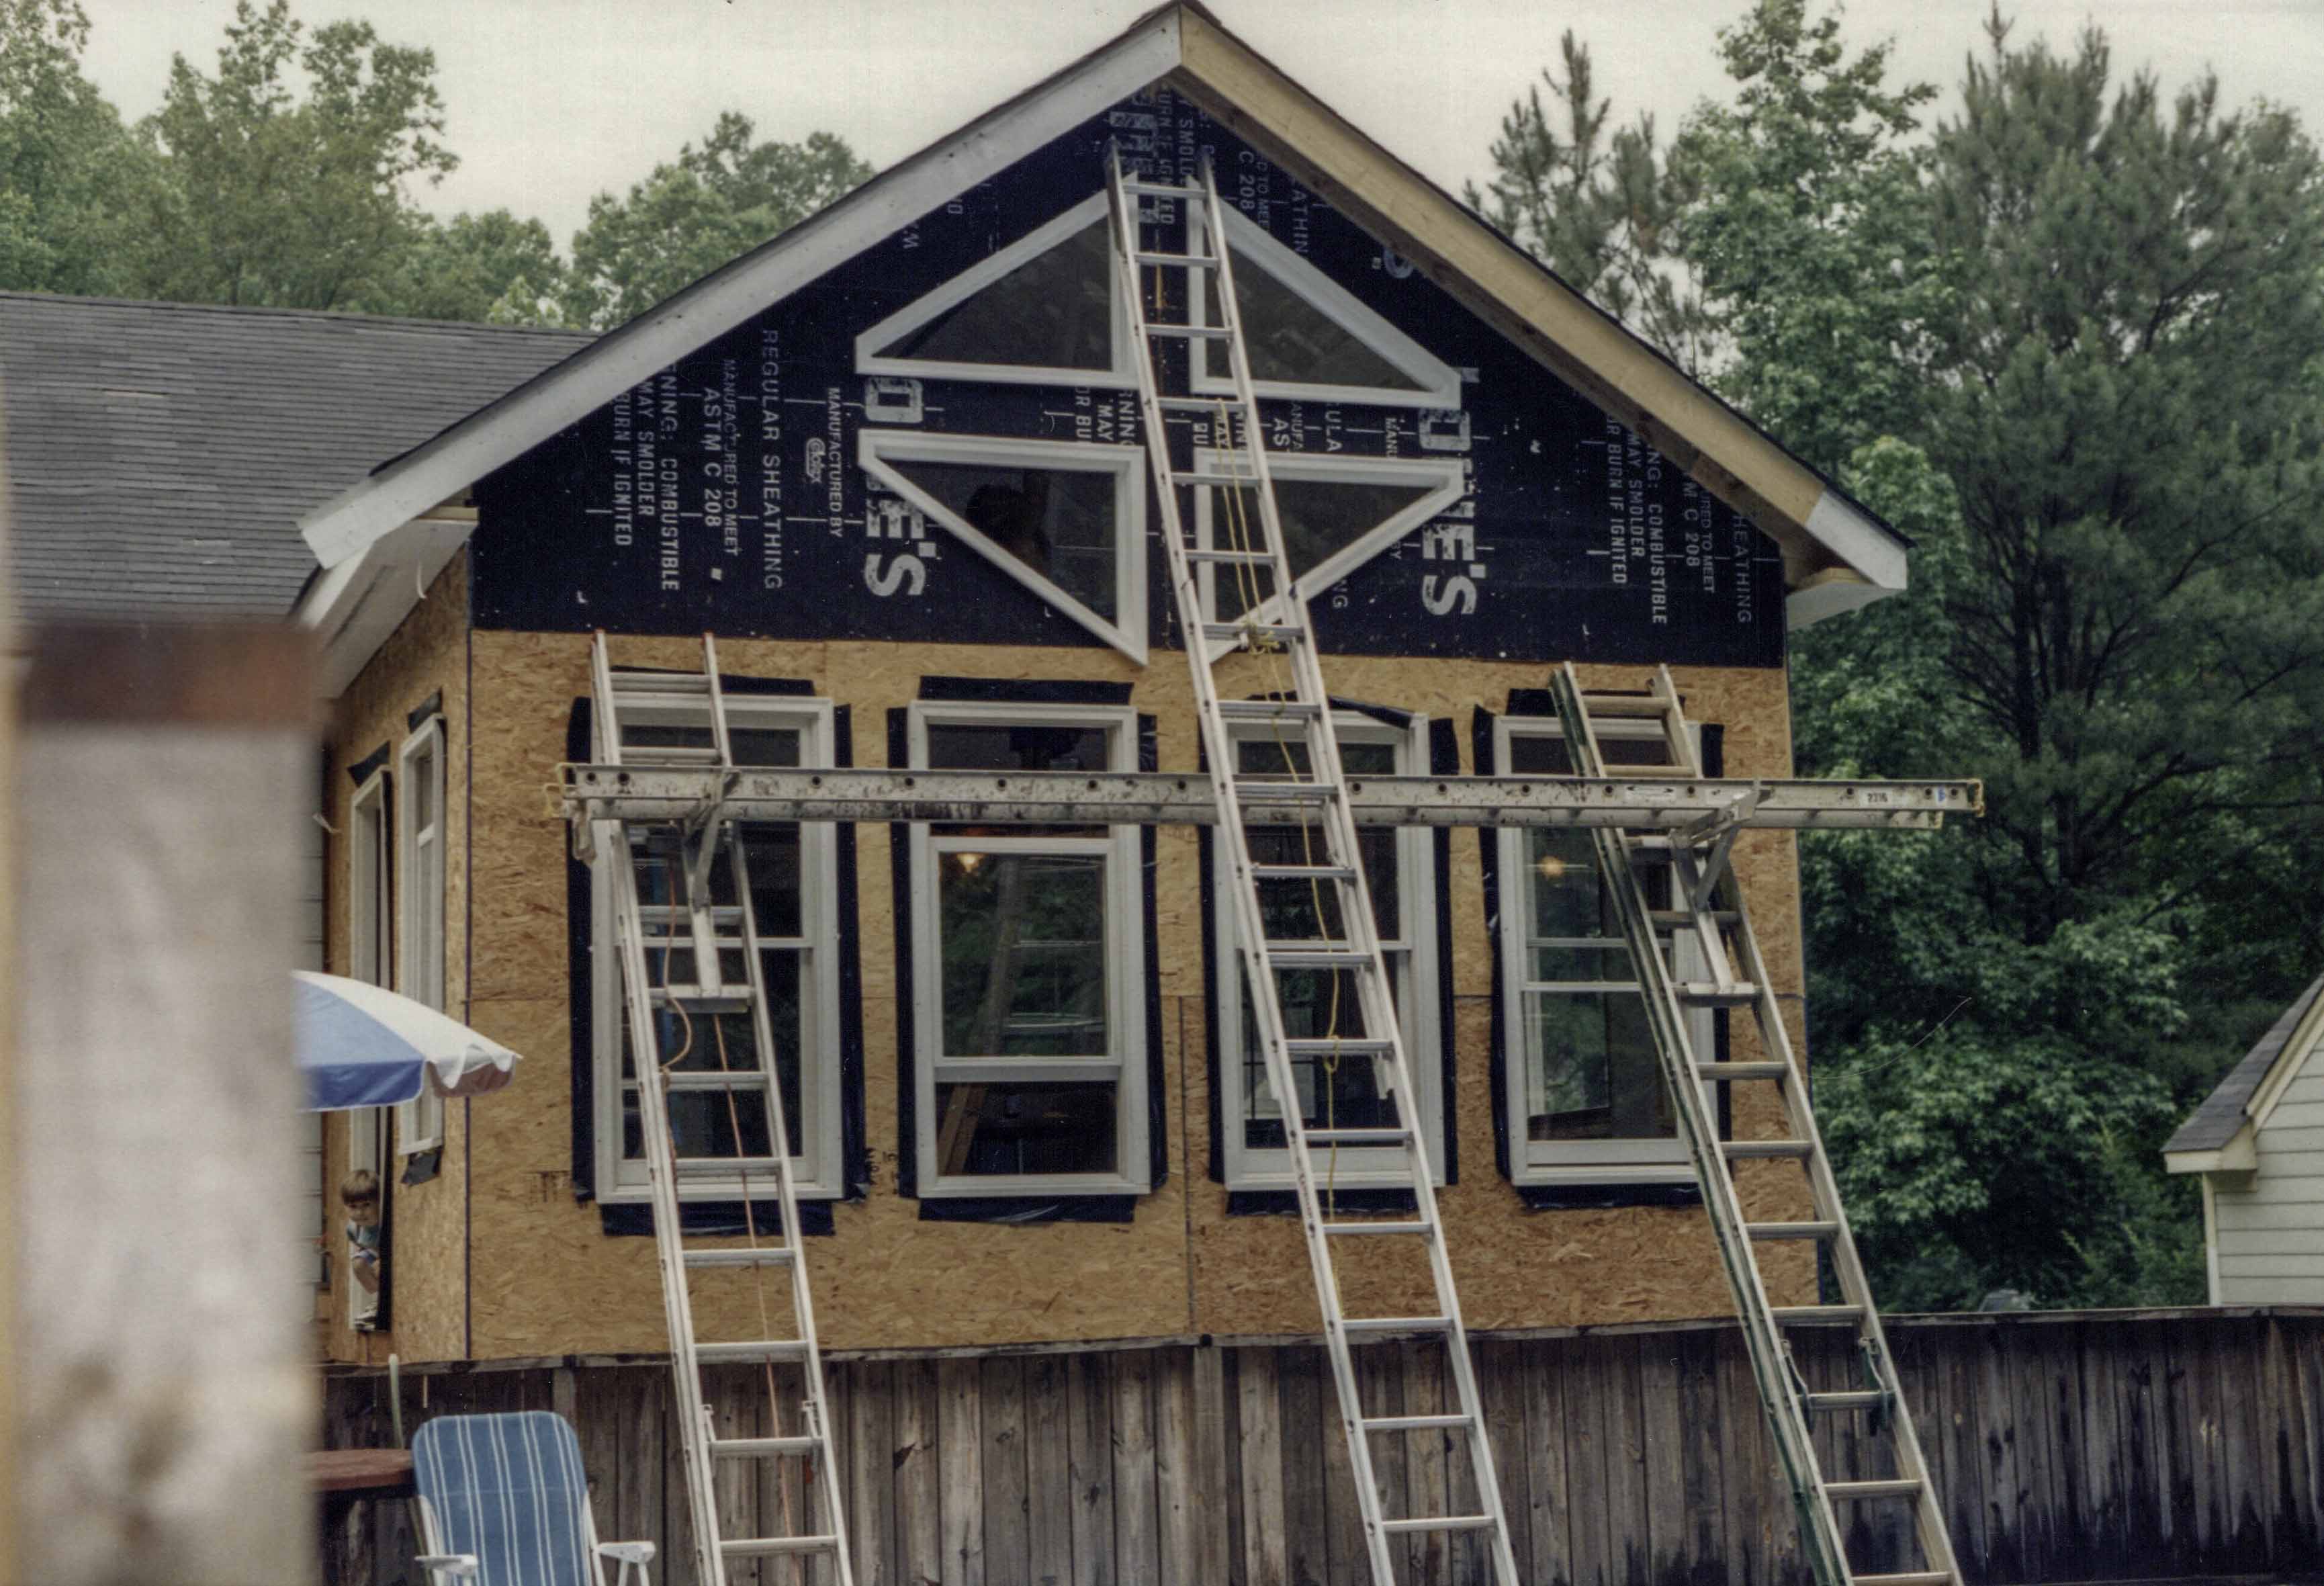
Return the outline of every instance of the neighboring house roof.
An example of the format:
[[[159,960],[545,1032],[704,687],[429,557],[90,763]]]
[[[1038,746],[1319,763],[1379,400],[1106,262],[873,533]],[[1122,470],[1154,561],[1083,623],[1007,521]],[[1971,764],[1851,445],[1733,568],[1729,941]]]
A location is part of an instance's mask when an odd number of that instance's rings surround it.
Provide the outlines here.
[[[586,345],[586,335],[328,313],[0,293],[0,444],[7,475],[14,600],[26,620],[282,617],[318,564],[293,525],[314,507],[364,478],[383,456],[413,445]]]
[[[1355,222],[1761,527],[1783,550],[1792,622],[1808,622],[1904,587],[1906,541],[1463,206],[1379,146],[1237,39],[1200,6],[1179,0],[1141,18],[1116,40],[908,160],[381,468],[309,515],[301,526],[327,571],[301,604],[301,617],[325,635],[327,687],[342,687],[410,607],[409,590],[456,551],[465,530],[426,513],[691,351],[1108,107],[1165,79]]]
[[[2165,1143],[2166,1157],[2184,1157],[2190,1153],[2215,1153],[2227,1149],[2258,1115],[2262,1094],[2281,1062],[2296,1062],[2313,1043],[2317,1032],[2308,1017],[2324,997],[2324,976],[2318,977],[2269,1029]],[[2173,1163],[2174,1171],[2203,1165]]]

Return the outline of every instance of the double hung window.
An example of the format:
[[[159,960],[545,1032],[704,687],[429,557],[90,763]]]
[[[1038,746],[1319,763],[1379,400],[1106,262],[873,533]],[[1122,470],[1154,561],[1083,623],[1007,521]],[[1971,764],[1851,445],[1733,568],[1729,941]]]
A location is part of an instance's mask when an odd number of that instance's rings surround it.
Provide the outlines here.
[[[782,1100],[798,1194],[826,1199],[842,1194],[836,833],[831,823],[756,823],[741,825],[742,877],[724,848],[708,873],[724,982],[742,984],[753,943],[765,991],[774,1050],[763,1052],[748,1010],[695,1015],[689,1022],[667,1010],[656,1039],[676,1082],[668,1093],[673,1141],[687,1166],[680,1189],[686,1199],[723,1200],[771,1195],[774,1146],[767,1074]],[[636,1057],[626,1015],[611,878],[600,865],[594,874],[593,1022],[595,1056],[597,1198],[609,1203],[642,1201],[648,1193]],[[726,694],[730,743],[737,764],[761,767],[826,767],[833,764],[834,716],[827,700]],[[698,984],[683,902],[683,862],[675,845],[638,834],[631,846],[649,976],[656,984]],[[712,746],[707,702],[625,705],[622,754],[625,763],[648,764]],[[712,1078],[723,1070],[741,1077],[724,1083]]]
[[[1692,1182],[1632,964],[1611,905],[1591,831],[1579,826],[1504,828],[1498,835],[1504,1027],[1512,1060],[1506,1065],[1513,1177],[1521,1185]],[[1498,763],[1502,775],[1571,775],[1572,765],[1558,722],[1512,716],[1496,724]],[[1600,747],[1609,769],[1667,766],[1671,759],[1658,724],[1616,721],[1598,725]],[[1711,1058],[1716,1021],[1708,1011],[1690,1013],[1690,1036],[1700,1061]],[[1668,908],[1668,873],[1656,871],[1650,881],[1650,906]],[[1692,943],[1680,941],[1679,978],[1688,977]]]
[[[1146,1091],[1147,996],[1138,827],[980,828],[922,823],[910,827],[909,878],[912,930],[918,1183],[923,1197],[1142,1192],[1150,1187]],[[1102,771],[1136,769],[1136,717],[1128,708],[921,702],[909,712],[910,762],[917,768],[982,770]]]
[[[395,846],[400,898],[397,969],[398,991],[439,1011],[444,1007],[446,937],[445,736],[442,716],[433,716],[406,740],[397,758],[401,797],[398,802]],[[396,1108],[397,1150],[405,1156],[442,1146],[443,1101],[431,1089],[424,1089],[420,1096]]]
[[[1434,908],[1437,893],[1431,832],[1423,827],[1359,827],[1360,855],[1416,1095],[1420,1124],[1438,1180],[1443,1175],[1442,1059]],[[1220,1006],[1238,1008],[1239,1017],[1218,1020],[1226,1182],[1231,1188],[1281,1189],[1294,1184],[1281,1102],[1270,1080],[1241,966],[1226,835],[1213,829],[1212,942]],[[1296,1056],[1292,1064],[1301,1113],[1309,1128],[1388,1128],[1400,1123],[1393,1101],[1381,1093],[1377,1064],[1367,1055]],[[1288,1038],[1298,1040],[1365,1037],[1354,977],[1344,970],[1275,971]],[[1343,770],[1351,777],[1418,774],[1425,769],[1425,724],[1416,720],[1405,728],[1343,712],[1333,719]],[[1279,938],[1336,939],[1342,935],[1336,889],[1303,882],[1265,881],[1259,896],[1269,935]],[[1235,729],[1240,775],[1247,780],[1310,777],[1305,742],[1255,725]],[[1250,826],[1245,832],[1255,863],[1320,863],[1324,838],[1320,827]],[[1338,1151],[1333,1180],[1339,1187],[1406,1186],[1409,1180],[1400,1150],[1347,1148]]]

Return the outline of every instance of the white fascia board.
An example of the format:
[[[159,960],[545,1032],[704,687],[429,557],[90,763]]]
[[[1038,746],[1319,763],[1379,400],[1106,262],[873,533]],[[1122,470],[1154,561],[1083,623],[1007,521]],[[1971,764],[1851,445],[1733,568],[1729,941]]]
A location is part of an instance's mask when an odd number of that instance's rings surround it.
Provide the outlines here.
[[[1902,540],[1838,492],[1826,488],[1803,525],[1807,535],[1885,594],[1903,591],[1907,586],[1907,548]]]
[[[422,518],[409,521],[317,578],[294,611],[294,622],[318,634],[319,655],[317,681],[322,697],[337,698],[423,597],[426,590],[464,545],[475,525],[466,519]]]
[[[2256,1170],[2255,1131],[2247,1122],[2227,1145],[2216,1150],[2164,1152],[2167,1171],[2174,1175],[2193,1173],[2209,1174],[2248,1172]]]
[[[2324,993],[2315,998],[2246,1105],[2253,1129],[2264,1128],[2282,1098],[2324,1040]]]
[[[1094,114],[1158,80],[1180,64],[1179,22],[1174,10],[1069,69],[1039,90],[1009,102],[949,140],[929,147],[770,243],[594,343],[555,368],[385,466],[301,520],[300,529],[325,569],[337,568],[402,524],[561,430],[695,348],[730,330],[905,225],[973,188]]]

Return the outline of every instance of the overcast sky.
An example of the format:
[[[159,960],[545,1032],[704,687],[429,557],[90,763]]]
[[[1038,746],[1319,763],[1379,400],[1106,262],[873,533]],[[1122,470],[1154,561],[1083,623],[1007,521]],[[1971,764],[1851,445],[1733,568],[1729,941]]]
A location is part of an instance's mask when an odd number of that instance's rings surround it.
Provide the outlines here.
[[[420,198],[439,213],[503,207],[543,219],[562,245],[583,219],[592,193],[628,186],[732,107],[752,115],[763,135],[794,140],[816,128],[837,132],[875,166],[886,167],[1118,33],[1153,0],[294,0],[306,22],[369,16],[389,40],[433,48],[459,171]],[[1743,0],[1213,0],[1213,11],[1278,66],[1425,174],[1450,188],[1483,174],[1500,113],[1556,54],[1558,33],[1570,25],[1590,44],[1618,119],[1646,108],[1668,130],[1696,99],[1720,91],[1714,32],[1744,10]],[[2173,88],[2210,66],[2234,105],[2262,96],[2295,106],[2311,129],[2324,129],[2324,0],[2015,0],[2016,39],[2043,34],[2062,46],[2087,19],[2109,31],[2118,68],[2150,66]],[[234,0],[84,0],[95,23],[88,69],[113,101],[133,118],[156,107],[175,51],[209,70]],[[1901,72],[1953,88],[1966,52],[1980,46],[1985,0],[1854,0],[1845,14],[1853,40],[1895,36]]]

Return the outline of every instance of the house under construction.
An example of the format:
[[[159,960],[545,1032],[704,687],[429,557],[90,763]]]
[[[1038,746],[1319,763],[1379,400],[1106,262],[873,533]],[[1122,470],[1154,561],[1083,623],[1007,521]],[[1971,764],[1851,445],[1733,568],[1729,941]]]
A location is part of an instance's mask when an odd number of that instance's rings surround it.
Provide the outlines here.
[[[1904,540],[1192,5],[1176,4],[786,234],[379,466],[303,523],[320,567],[300,598],[333,696],[325,788],[327,964],[440,1004],[528,1059],[502,1095],[332,1120],[318,1183],[368,1168],[389,1186],[383,1283],[332,1278],[317,1305],[322,1352],[342,1366],[670,1357],[665,1580],[1033,1580],[1025,1528],[1099,1526],[1077,1508],[1090,1363],[1132,1344],[1172,1347],[1174,1376],[1102,1395],[1111,1465],[1144,1459],[1143,1523],[1110,1506],[1100,1580],[1263,1579],[1200,1566],[1215,1495],[1176,1452],[1217,1408],[1221,1341],[1290,1340],[1311,1359],[1304,1423],[1240,1374],[1237,1470],[1319,1449],[1318,1579],[1545,1580],[1541,1486],[1496,1452],[1549,1411],[1475,1365],[1476,1347],[1554,1329],[1740,1313],[1766,1429],[1739,1444],[1784,1482],[1808,1572],[1847,1580],[1851,1530],[1910,1536],[1884,1581],[1958,1580],[1806,1102],[1797,885],[1786,827],[1932,825],[1969,790],[1792,783],[1784,635],[1904,587]],[[843,1415],[824,1384],[827,1358],[889,1360],[893,1466],[928,1453],[926,1514],[876,1480],[862,1389]],[[938,1452],[984,1427],[1019,1436],[1014,1490],[956,1493]],[[986,1397],[976,1359],[1038,1348],[1047,1364]],[[1240,1480],[1240,1555],[1268,1526]],[[1069,1486],[1034,1497],[1050,1448]]]

